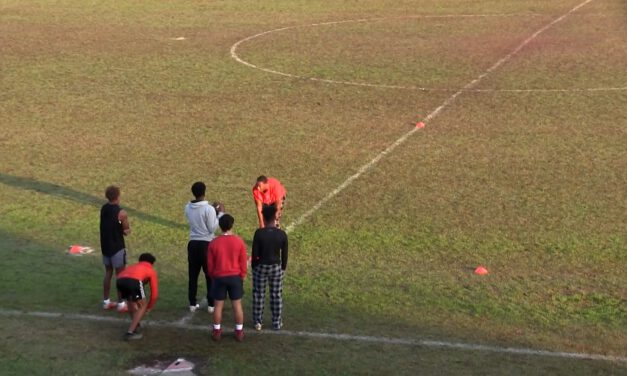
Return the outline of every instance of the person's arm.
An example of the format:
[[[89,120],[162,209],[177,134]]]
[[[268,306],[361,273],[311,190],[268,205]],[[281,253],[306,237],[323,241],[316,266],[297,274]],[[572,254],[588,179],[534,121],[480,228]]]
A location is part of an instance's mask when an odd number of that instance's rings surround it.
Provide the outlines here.
[[[264,222],[262,212],[263,204],[261,200],[255,199],[255,203],[257,212],[259,227],[259,228],[263,228],[264,226]]]
[[[259,255],[259,246],[258,233],[259,231],[257,230],[254,235],[253,240],[252,246],[251,267],[254,269],[259,263],[260,258]]]
[[[218,216],[216,212],[216,210],[213,206],[209,206],[206,212],[206,225],[208,230],[210,234],[215,234],[216,231],[219,226]]]
[[[243,241],[241,241],[241,245],[239,258],[240,270],[240,276],[243,281],[246,278],[247,272],[247,252],[246,247]]]
[[[158,280],[156,271],[152,270],[152,272],[149,278],[150,280],[150,284],[151,292],[149,304],[148,303],[147,310],[153,309],[152,308],[155,304],[158,297]]]
[[[283,239],[284,238],[283,242],[281,246],[281,268],[284,272],[285,271],[287,267],[288,257],[288,239],[287,235],[284,231],[283,233],[284,235]]]
[[[283,209],[284,199],[286,195],[286,191],[284,187],[284,186],[279,183],[279,188],[278,186],[276,201],[277,211],[276,216],[277,220],[281,218],[282,213]]]
[[[207,272],[210,278],[213,278],[213,274],[215,265],[214,262],[212,255],[213,256],[212,248],[213,250],[212,243],[213,242],[209,243],[208,249],[206,254],[207,260],[206,258],[207,266]]]
[[[118,221],[121,223],[124,236],[125,235],[129,235],[131,231],[130,224],[128,220],[128,216],[125,210],[122,209],[118,214]]]

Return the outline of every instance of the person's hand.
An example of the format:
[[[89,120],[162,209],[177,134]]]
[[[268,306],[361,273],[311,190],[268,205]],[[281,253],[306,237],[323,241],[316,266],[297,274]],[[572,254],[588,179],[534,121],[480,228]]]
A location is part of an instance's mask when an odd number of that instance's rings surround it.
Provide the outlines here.
[[[214,207],[217,213],[224,213],[225,211],[225,209],[224,204],[223,204],[219,202],[214,202],[212,206]]]

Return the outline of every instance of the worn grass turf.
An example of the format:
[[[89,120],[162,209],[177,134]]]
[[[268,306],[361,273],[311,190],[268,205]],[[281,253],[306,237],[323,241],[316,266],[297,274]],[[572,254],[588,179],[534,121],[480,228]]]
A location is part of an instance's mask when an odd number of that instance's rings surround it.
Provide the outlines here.
[[[229,55],[230,46],[246,37],[272,29],[331,21],[382,18],[376,21],[296,28],[243,42],[237,53],[252,64],[304,77],[445,89],[463,87],[544,25],[576,6],[578,1],[372,1],[336,4],[308,1],[174,3],[149,1],[86,5],[79,1],[1,1],[0,8],[0,252],[2,259],[1,308],[99,314],[101,267],[98,255],[71,257],[63,254],[68,244],[98,245],[98,214],[105,186],[114,183],[122,186],[122,205],[128,210],[134,233],[127,239],[132,260],[145,250],[157,254],[162,293],[153,318],[176,321],[186,314],[186,227],[182,212],[192,182],[206,180],[210,199],[223,201],[236,219],[236,231],[250,243],[256,221],[249,189],[260,173],[278,177],[289,189],[285,225],[295,220],[451,96],[452,92],[353,87],[277,76],[238,64]],[[289,329],[444,340],[625,356],[627,341],[627,295],[624,271],[627,266],[627,154],[627,91],[561,92],[464,92],[440,115],[290,233],[291,253],[285,288],[285,322]],[[140,347],[119,343],[119,325],[1,318],[4,373],[44,373],[48,359],[58,374],[120,372],[144,359],[185,355],[202,360],[201,372],[231,374],[238,369],[314,373],[494,373],[621,373],[623,365],[315,340],[255,336],[242,349],[228,344],[216,352],[203,333],[182,334],[154,328]],[[627,86],[626,4],[617,0],[595,0],[545,32],[480,82],[478,89],[579,89]],[[75,362],[68,348],[94,348],[93,352]],[[477,264],[485,264],[492,273],[484,278],[471,274]],[[276,363],[264,364],[251,353],[258,347]],[[210,324],[207,316],[197,315],[191,323]],[[410,18],[414,15],[457,15],[443,18]],[[273,347],[289,354],[285,358],[270,352]],[[244,307],[250,312],[250,285]]]

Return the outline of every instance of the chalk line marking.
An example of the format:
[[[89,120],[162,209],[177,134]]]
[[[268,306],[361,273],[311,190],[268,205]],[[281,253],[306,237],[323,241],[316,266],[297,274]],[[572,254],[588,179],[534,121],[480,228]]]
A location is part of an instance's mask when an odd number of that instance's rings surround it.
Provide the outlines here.
[[[183,325],[187,324],[194,316],[196,311],[193,312],[189,311],[188,313],[184,315],[181,319],[177,321],[178,324]],[[207,303],[207,299],[205,298],[203,298],[201,302],[198,304],[202,307]]]
[[[254,331],[250,331],[248,335],[274,335],[293,337],[302,337],[343,341],[365,342],[379,344],[414,346],[470,351],[477,351],[530,356],[550,357],[570,359],[595,360],[627,363],[627,357],[587,353],[541,350],[528,348],[504,347],[458,342],[408,338],[399,338],[316,332],[280,330],[282,331],[263,331],[262,334],[258,334]],[[48,312],[34,312],[0,309],[0,315],[7,316],[22,317],[27,316],[51,319],[78,320],[86,320],[99,322],[120,323],[128,323],[128,319],[85,314],[72,314]],[[155,320],[144,320],[144,326],[181,329],[205,332],[211,332],[210,325],[192,325],[184,323]],[[224,327],[225,332],[231,329]]]
[[[495,70],[507,62],[522,49],[541,34],[573,13],[593,0],[586,0],[538,30],[518,45],[515,49],[492,65],[486,71],[457,91],[447,99],[438,107],[421,120],[425,125],[439,115],[442,111],[453,103],[458,96],[474,87],[483,79]],[[291,232],[321,208],[325,204],[341,192],[362,175],[367,172],[386,156],[392,152],[399,146],[415,133],[423,128],[414,127],[407,132],[368,162],[360,167],[357,172],[350,176],[342,183],[319,201],[315,205],[286,227],[286,232]]]
[[[238,62],[251,68],[273,74],[291,78],[325,83],[365,87],[406,90],[433,92],[455,92],[460,89],[448,88],[431,88],[416,86],[397,85],[326,79],[315,77],[308,77],[279,71],[259,66],[244,60],[237,54],[237,50],[241,45],[254,39],[274,33],[301,28],[324,26],[351,23],[375,22],[393,19],[416,19],[439,18],[468,18],[526,16],[537,16],[538,14],[532,13],[526,14],[493,14],[429,15],[423,15],[392,17],[370,18],[325,22],[305,25],[291,26],[275,29],[259,33],[240,40],[233,45],[230,50],[231,57]],[[627,90],[627,86],[623,87],[572,88],[557,89],[553,88],[544,89],[540,88],[532,89],[475,89],[469,88],[461,90],[471,92],[502,92],[519,93],[534,92],[543,93],[541,92],[551,93],[618,91]]]

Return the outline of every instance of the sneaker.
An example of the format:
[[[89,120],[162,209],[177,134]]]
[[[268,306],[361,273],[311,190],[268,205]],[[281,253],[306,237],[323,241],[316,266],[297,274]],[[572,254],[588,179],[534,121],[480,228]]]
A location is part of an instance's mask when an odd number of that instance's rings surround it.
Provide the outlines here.
[[[262,329],[262,325],[261,323],[257,323],[254,325],[254,329],[257,331],[261,331]]]
[[[221,340],[222,333],[222,329],[213,329],[212,334],[211,336],[214,341],[216,341],[216,342]]]
[[[134,332],[129,332],[125,333],[124,338],[124,340],[129,341],[134,340],[138,340],[142,338],[144,336],[136,331]]]
[[[103,301],[103,309],[108,310],[113,309],[117,307],[117,303],[115,302],[107,301]]]
[[[190,305],[189,307],[189,311],[193,313],[194,312],[200,308],[199,304],[194,304],[196,305]]]
[[[124,313],[128,312],[128,307],[126,303],[127,302],[119,302],[121,303],[117,303],[116,308],[119,313]]]
[[[244,338],[244,333],[243,329],[241,330],[235,330],[235,338],[237,342],[242,342]]]
[[[207,310],[209,314],[213,314],[215,310],[213,306],[208,306]]]
[[[277,324],[273,324],[273,330],[280,330],[282,328],[283,324],[282,320]]]

